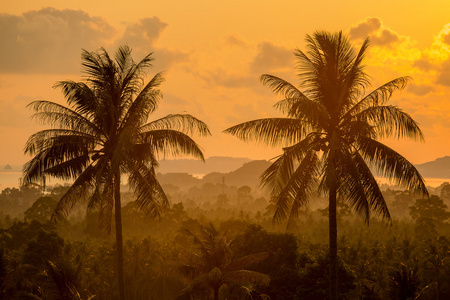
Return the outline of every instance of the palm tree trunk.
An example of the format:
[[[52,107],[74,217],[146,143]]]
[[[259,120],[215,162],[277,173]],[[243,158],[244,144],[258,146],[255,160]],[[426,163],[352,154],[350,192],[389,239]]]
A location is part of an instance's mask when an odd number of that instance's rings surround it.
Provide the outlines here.
[[[337,193],[335,184],[334,183],[330,189],[329,196],[329,249],[330,253],[329,286],[329,300],[337,300],[338,298],[337,270],[337,224],[336,201]]]
[[[121,300],[125,300],[124,276],[123,257],[123,244],[122,229],[121,210],[120,187],[120,170],[116,170],[114,174],[114,192],[115,214],[115,225],[116,237],[117,259],[117,274],[118,278],[119,298]]]
[[[214,287],[214,300],[218,300],[219,298],[219,288],[221,287]]]

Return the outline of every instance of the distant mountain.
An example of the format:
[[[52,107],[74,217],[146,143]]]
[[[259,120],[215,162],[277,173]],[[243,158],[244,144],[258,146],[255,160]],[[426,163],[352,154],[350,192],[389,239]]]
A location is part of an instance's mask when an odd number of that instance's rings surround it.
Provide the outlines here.
[[[203,177],[203,182],[220,183],[224,182],[226,185],[233,186],[241,186],[245,185],[252,186],[257,186],[259,183],[259,178],[263,171],[269,167],[271,163],[267,161],[263,160],[257,160],[246,163],[241,167],[231,172],[225,174],[216,172],[208,174]]]
[[[180,173],[199,174],[203,175],[214,172],[218,172],[225,173],[233,171],[241,167],[243,164],[251,161],[252,160],[247,158],[243,158],[225,157],[216,156],[205,159],[205,162],[199,161],[200,160],[188,159],[162,160],[158,163],[160,164],[157,172],[162,173]]]
[[[422,164],[415,165],[423,177],[434,178],[439,178],[450,179],[450,156],[444,156],[446,157],[439,158],[433,161],[424,163]]]
[[[179,173],[168,173],[164,174],[158,173],[157,178],[162,185],[169,184],[185,189],[195,186],[200,186],[206,183],[212,183],[214,184],[223,183],[229,186],[238,186],[238,187],[246,185],[253,187],[259,185],[259,178],[262,172],[270,166],[270,162],[263,160],[259,160],[255,161],[252,161],[245,163],[240,167],[230,172],[225,173],[223,172],[214,172],[206,174],[202,179],[196,178],[192,174],[177,172]]]

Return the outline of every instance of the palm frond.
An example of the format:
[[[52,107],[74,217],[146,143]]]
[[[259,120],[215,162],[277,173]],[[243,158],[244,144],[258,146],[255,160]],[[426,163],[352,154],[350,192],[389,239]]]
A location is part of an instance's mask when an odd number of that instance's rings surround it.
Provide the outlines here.
[[[358,150],[362,157],[382,175],[388,178],[392,178],[396,184],[428,197],[428,192],[423,178],[415,167],[409,161],[394,150],[383,144],[375,140],[367,138],[362,138],[359,143]]]
[[[129,183],[131,187],[135,192],[136,198],[136,205],[141,210],[152,217],[161,218],[163,211],[168,208],[169,204],[167,197],[157,179],[154,170],[141,164],[136,164],[131,160],[129,160],[127,165],[129,174]]]
[[[309,198],[316,188],[317,188],[320,165],[319,159],[316,153],[312,151],[310,151],[301,162],[289,181],[283,189],[279,196],[276,204],[277,206],[273,219],[274,223],[279,223],[287,218],[287,226],[289,227],[299,216],[299,210],[307,204]],[[287,206],[281,202],[290,198],[293,200],[288,214],[282,209]]]
[[[160,90],[154,88],[159,87],[165,80],[162,73],[157,73],[147,84],[139,93],[134,101],[131,101],[131,97],[128,97],[126,102],[124,103],[125,107],[124,111],[126,112],[123,124],[133,124],[140,125],[144,124],[147,120],[148,116],[156,110],[160,101],[162,97]]]
[[[269,189],[271,193],[272,197],[277,197],[282,191],[291,178],[296,166],[302,161],[307,152],[315,146],[314,142],[316,138],[315,135],[311,134],[300,142],[290,147],[284,148],[284,153],[277,158],[268,169],[267,169],[261,174],[260,178],[261,186]]]
[[[99,104],[97,99],[94,93],[86,84],[82,82],[66,81],[58,81],[52,88],[58,88],[62,90],[63,94],[67,101],[70,106],[73,106],[75,111],[80,114],[88,116],[93,115],[98,108]]]
[[[150,130],[169,129],[179,131],[188,135],[197,134],[200,136],[207,136],[211,135],[208,126],[203,122],[189,114],[171,114],[161,118],[153,121],[141,127],[141,132],[150,131]]]
[[[281,95],[286,98],[300,98],[305,97],[297,88],[288,82],[278,77],[268,74],[264,74],[260,76],[260,80],[262,84],[270,87],[275,94],[280,95]]]
[[[374,90],[363,98],[349,110],[346,113],[343,118],[349,118],[349,117],[357,114],[363,110],[373,106],[384,105],[390,98],[395,91],[404,89],[411,79],[410,77],[406,76],[404,77],[400,77],[390,81],[379,87]]]
[[[356,164],[356,168],[361,175],[362,180],[362,184],[369,202],[371,211],[375,212],[376,214],[381,215],[383,219],[390,220],[390,214],[382,192],[379,186],[377,181],[369,167],[359,153],[356,151],[352,153],[353,159]]]
[[[90,194],[92,190],[95,185],[95,177],[98,171],[96,167],[90,164],[83,172],[74,182],[67,191],[61,198],[58,202],[57,206],[52,214],[51,219],[55,221],[67,216],[70,210],[77,201],[82,201]]]
[[[252,140],[258,143],[263,143],[272,146],[277,146],[281,145],[284,146],[299,142],[306,134],[306,130],[304,124],[297,119],[285,118],[268,118],[266,119],[262,119],[250,121],[233,126],[225,130],[224,133],[232,134],[233,135],[244,141],[250,141]]]
[[[370,206],[363,183],[368,178],[362,178],[357,166],[351,154],[344,150],[338,157],[337,165],[338,187],[337,192],[340,198],[347,201],[354,210],[363,217],[363,220],[367,223],[369,222],[370,214]]]
[[[143,143],[139,146],[150,149],[154,152],[164,156],[169,155],[175,156],[182,155],[189,155],[201,160],[204,161],[203,153],[198,144],[191,138],[187,135],[181,132],[174,130],[163,129],[159,130],[155,130],[142,133],[142,137]]]
[[[37,113],[33,114],[32,119],[37,119],[44,124],[48,124],[52,126],[58,127],[61,129],[69,129],[74,131],[78,131],[88,133],[98,133],[99,131],[97,127],[89,120],[82,115],[68,108],[53,102],[40,100],[42,101],[34,101],[30,103],[27,107],[32,107]]]
[[[355,116],[355,118],[373,125],[375,131],[380,138],[387,138],[392,137],[400,139],[405,137],[417,140],[424,141],[424,136],[417,123],[411,116],[395,106],[385,106],[379,105],[377,106],[369,107]]]
[[[281,111],[286,114],[291,118],[295,118],[301,120],[304,124],[304,126],[308,128],[326,127],[329,122],[329,116],[325,108],[319,103],[311,100],[304,96],[305,97],[293,98],[288,98],[280,101],[275,104],[275,108]]]

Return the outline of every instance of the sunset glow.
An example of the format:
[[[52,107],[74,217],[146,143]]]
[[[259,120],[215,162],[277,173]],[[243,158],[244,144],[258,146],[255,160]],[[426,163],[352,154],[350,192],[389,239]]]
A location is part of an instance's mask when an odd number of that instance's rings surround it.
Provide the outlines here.
[[[271,106],[280,99],[259,83],[258,77],[264,73],[277,75],[293,83],[297,82],[293,52],[295,48],[303,49],[305,36],[317,30],[342,31],[347,33],[356,47],[368,36],[371,43],[366,63],[374,87],[400,76],[410,76],[414,79],[407,89],[394,95],[391,102],[409,113],[420,125],[425,135],[425,143],[396,141],[388,143],[414,163],[423,163],[449,154],[450,101],[450,6],[444,1],[379,1],[375,4],[359,1],[324,1],[309,4],[299,1],[230,1],[222,2],[200,1],[187,2],[181,1],[76,1],[71,4],[59,1],[21,1],[3,3],[0,18],[0,38],[2,43],[0,60],[0,165],[24,163],[28,158],[23,155],[23,148],[27,137],[42,127],[30,119],[31,113],[25,106],[33,100],[44,99],[63,103],[61,92],[51,88],[59,80],[81,80],[80,55],[82,48],[92,51],[104,47],[111,52],[124,42],[133,48],[134,57],[138,60],[148,53],[154,51],[154,67],[148,77],[159,71],[166,71],[166,81],[161,88],[164,95],[158,114],[189,112],[208,124],[213,137],[198,139],[207,157],[216,156],[248,157],[254,159],[270,159],[280,153],[279,149],[244,143],[222,133],[225,128],[248,120],[279,115]]]

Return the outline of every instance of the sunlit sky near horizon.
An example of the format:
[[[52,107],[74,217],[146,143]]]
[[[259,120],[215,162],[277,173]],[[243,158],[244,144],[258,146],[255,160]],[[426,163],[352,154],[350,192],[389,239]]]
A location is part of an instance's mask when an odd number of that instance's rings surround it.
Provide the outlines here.
[[[0,7],[0,166],[21,164],[30,158],[23,156],[23,147],[29,135],[44,127],[29,119],[32,112],[25,107],[33,100],[43,99],[64,103],[61,92],[51,87],[59,80],[81,80],[80,56],[82,48],[92,51],[104,46],[111,53],[124,42],[133,48],[133,56],[137,61],[150,52],[154,52],[154,66],[147,77],[164,70],[166,81],[161,88],[164,98],[154,118],[171,113],[189,113],[209,124],[213,137],[196,139],[205,151],[205,156],[226,156],[270,159],[280,153],[280,149],[241,142],[234,137],[223,134],[223,130],[238,123],[259,118],[280,116],[271,106],[280,99],[259,83],[258,77],[264,73],[274,74],[297,84],[293,52],[295,48],[304,49],[305,35],[320,30],[345,32],[357,48],[367,36],[372,41],[366,63],[374,87],[400,76],[409,75],[414,79],[407,89],[394,95],[390,102],[402,108],[418,121],[425,135],[426,142],[385,141],[414,163],[419,164],[450,154],[450,3],[446,1],[308,1],[169,1],[103,1],[51,1],[5,0]]]

